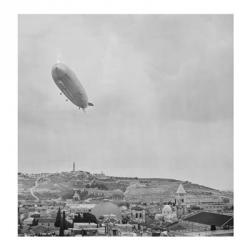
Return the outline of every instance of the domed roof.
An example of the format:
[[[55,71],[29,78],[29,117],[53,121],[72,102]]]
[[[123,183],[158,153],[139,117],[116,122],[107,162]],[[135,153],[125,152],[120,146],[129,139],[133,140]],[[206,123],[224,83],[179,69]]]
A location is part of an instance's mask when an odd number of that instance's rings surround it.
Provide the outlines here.
[[[162,214],[167,214],[172,213],[172,209],[170,205],[165,205],[162,210]]]
[[[113,191],[112,194],[113,195],[118,195],[123,196],[124,195],[122,191],[119,189],[117,189]]]
[[[121,212],[118,206],[115,204],[111,202],[101,202],[94,207],[91,212],[93,214],[98,218],[101,216],[106,215],[116,215],[120,220],[121,216]]]

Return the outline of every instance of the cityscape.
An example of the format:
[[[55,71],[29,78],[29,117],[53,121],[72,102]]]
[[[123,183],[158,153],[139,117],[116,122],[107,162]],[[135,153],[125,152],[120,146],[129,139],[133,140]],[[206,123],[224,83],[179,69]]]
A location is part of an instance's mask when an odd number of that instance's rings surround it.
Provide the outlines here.
[[[113,237],[167,237],[190,236],[234,236],[234,174],[233,97],[234,93],[233,14],[190,15],[180,14],[110,14],[106,15],[98,14],[43,14],[19,14],[18,19],[18,210],[18,236],[81,237],[92,236]]]
[[[94,174],[76,169],[75,162],[71,171],[67,172],[32,174],[18,173],[18,182],[19,188],[18,199],[18,236],[164,236],[168,237],[181,236],[233,236],[233,192],[217,190],[186,181],[180,181],[172,179],[142,178],[131,178],[107,176],[103,173]]]

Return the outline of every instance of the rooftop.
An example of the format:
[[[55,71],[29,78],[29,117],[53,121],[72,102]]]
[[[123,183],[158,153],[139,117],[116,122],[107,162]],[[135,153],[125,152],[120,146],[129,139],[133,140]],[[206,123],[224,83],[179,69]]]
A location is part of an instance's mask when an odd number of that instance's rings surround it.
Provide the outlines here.
[[[188,221],[202,224],[219,226],[222,227],[220,226],[226,225],[233,226],[233,217],[228,215],[219,214],[207,212],[201,212],[199,213],[189,217],[185,218],[184,221]]]
[[[178,188],[176,193],[179,194],[185,194],[186,192],[183,187],[181,183]]]
[[[49,218],[41,217],[43,218],[39,218],[38,221],[40,223],[54,223],[56,219],[54,218]]]
[[[131,210],[141,211],[144,210],[142,207],[136,206],[134,207],[132,207]]]

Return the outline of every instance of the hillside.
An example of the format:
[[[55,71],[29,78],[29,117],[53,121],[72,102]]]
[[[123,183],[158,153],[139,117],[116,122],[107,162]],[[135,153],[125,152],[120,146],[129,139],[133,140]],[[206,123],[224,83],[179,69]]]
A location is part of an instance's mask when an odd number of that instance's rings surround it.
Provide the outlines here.
[[[182,184],[187,193],[187,199],[191,201],[200,200],[218,201],[223,197],[227,197],[232,198],[232,193],[221,191],[186,181],[184,182],[172,179],[152,178],[133,178],[105,176],[99,176],[83,171],[78,171],[74,172],[70,172],[35,174],[28,174],[18,173],[18,196],[19,200],[34,200],[38,197],[40,199],[72,199],[75,190],[79,190],[81,199],[83,200],[87,198],[99,196],[105,198],[109,198],[114,190],[119,189],[124,193],[126,200],[133,202],[157,202],[161,201],[163,202],[173,200],[175,197],[175,193],[180,183]]]

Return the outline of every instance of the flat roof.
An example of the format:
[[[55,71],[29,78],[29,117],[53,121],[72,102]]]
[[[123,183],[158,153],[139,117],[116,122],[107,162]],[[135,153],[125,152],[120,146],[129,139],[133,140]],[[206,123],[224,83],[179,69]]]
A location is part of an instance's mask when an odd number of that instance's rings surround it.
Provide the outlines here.
[[[202,224],[219,226],[228,225],[233,226],[233,216],[226,215],[213,213],[207,212],[201,212],[199,213],[194,215],[186,218],[183,220],[186,221],[193,222]]]

